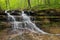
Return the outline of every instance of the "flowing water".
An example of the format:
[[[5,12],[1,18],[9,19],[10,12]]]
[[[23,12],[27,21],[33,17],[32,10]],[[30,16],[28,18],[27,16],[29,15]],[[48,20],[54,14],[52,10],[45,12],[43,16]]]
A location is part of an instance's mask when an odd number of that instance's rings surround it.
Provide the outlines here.
[[[28,29],[32,30],[34,32],[39,32],[44,34],[48,34],[47,33],[38,28],[33,22],[32,24],[32,20],[31,22],[30,17],[25,14],[23,10],[22,12],[22,15],[21,15],[23,19],[23,21],[25,24],[27,28]],[[28,26],[27,27],[27,25],[28,25]]]
[[[10,15],[11,14],[7,12],[8,10],[5,11],[5,12],[8,16],[8,20],[11,21],[12,21],[11,24],[13,23],[12,28],[12,29],[16,30],[18,27],[18,23],[20,22],[17,22],[14,16]]]
[[[12,29],[14,29],[12,31],[16,34],[17,31],[17,36],[18,36],[20,36],[21,35],[21,37],[21,38],[25,40],[25,37],[23,35],[20,34],[22,34],[23,34],[25,29],[31,32],[28,33],[32,32],[33,33],[38,33],[36,34],[40,33],[45,34],[52,35],[50,38],[52,38],[52,36],[55,35],[60,35],[60,34],[53,34],[47,33],[42,30],[39,28],[31,21],[30,16],[28,16],[28,15],[24,13],[24,11],[21,12],[20,19],[22,16],[22,20],[20,21],[16,21],[16,18],[8,12],[10,10],[6,10],[5,13],[8,15],[8,19],[12,25]],[[14,39],[13,38],[9,36],[8,40]],[[19,39],[20,40],[20,38],[18,37]],[[35,37],[34,35],[33,37]],[[21,31],[22,30],[24,31]],[[29,34],[29,36],[30,36],[30,35]],[[17,38],[17,40],[18,40],[18,39]]]
[[[39,33],[47,34],[47,33],[38,28],[34,23],[31,22],[33,21],[31,21],[29,16],[24,13],[24,11],[22,11],[22,14],[20,16],[22,17],[22,21],[20,22],[16,21],[16,18],[13,16],[9,14],[11,13],[6,12],[9,10],[7,10],[4,12],[8,15],[8,19],[9,21],[11,17],[11,20],[14,20],[10,23],[12,24],[12,29],[15,31],[19,29],[26,29],[32,32]],[[23,24],[24,24],[24,25],[23,26]]]

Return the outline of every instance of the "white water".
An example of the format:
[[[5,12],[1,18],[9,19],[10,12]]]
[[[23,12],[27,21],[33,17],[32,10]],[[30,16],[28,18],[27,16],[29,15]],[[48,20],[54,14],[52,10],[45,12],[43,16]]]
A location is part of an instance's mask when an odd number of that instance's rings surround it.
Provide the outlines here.
[[[24,11],[22,11],[22,15],[19,16],[22,16],[22,21],[20,22],[16,21],[15,17],[11,15],[10,14],[10,13],[6,12],[10,10],[7,10],[5,11],[5,12],[8,16],[9,21],[11,17],[13,21],[12,23],[11,21],[12,27],[12,28],[15,32],[16,31],[19,29],[26,29],[32,32],[45,34],[52,35],[60,35],[60,34],[53,34],[47,33],[38,28],[34,23],[31,22],[33,21],[31,21],[29,16],[24,13]],[[22,34],[24,32],[21,31],[17,34]],[[25,26],[22,25],[23,23],[24,25]]]
[[[31,22],[30,17],[25,14],[23,10],[22,12],[22,15],[21,15],[23,19],[23,21],[27,29],[29,29],[34,32],[39,32],[44,34],[48,34],[47,33],[38,28],[35,24]],[[27,27],[27,25],[28,25],[28,26]]]
[[[8,18],[12,18],[13,21],[16,21],[14,17],[11,15],[9,15],[11,14],[7,12],[8,10],[5,11],[5,12],[8,16]]]
[[[31,22],[30,17],[25,14],[23,10],[22,13],[22,15],[20,15],[22,18],[22,22],[17,22],[14,16],[10,15],[10,13],[6,12],[9,10],[7,10],[4,12],[8,15],[8,19],[12,18],[13,22],[11,22],[12,26],[12,28],[15,32],[17,29],[26,29],[32,32],[39,33],[47,34],[47,33],[38,28],[35,24]],[[25,26],[22,25],[23,23],[24,25]]]
[[[15,18],[14,16],[10,15],[10,13],[6,12],[10,10],[7,10],[5,11],[5,12],[8,16],[8,20],[10,20],[10,18],[13,18],[11,20],[13,20],[13,22],[11,22],[12,26],[12,29],[15,30],[18,28],[18,23]]]

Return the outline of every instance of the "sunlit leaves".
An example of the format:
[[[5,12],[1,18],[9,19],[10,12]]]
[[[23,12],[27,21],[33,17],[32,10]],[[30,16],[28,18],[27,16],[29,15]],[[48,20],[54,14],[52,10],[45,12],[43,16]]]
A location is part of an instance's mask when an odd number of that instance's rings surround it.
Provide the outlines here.
[[[0,6],[3,10],[10,9],[24,9],[29,7],[28,2],[28,0],[0,0]],[[60,1],[60,0],[30,0],[31,7],[38,6],[38,5],[43,6],[47,7],[46,6],[47,3],[48,7],[59,7]],[[7,5],[6,3],[7,1]]]

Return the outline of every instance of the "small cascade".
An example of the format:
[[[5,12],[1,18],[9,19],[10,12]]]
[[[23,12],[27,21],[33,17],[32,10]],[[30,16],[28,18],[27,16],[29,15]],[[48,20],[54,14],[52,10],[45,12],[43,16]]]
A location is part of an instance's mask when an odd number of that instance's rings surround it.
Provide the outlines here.
[[[7,9],[5,12],[8,16],[8,20],[13,22],[11,22],[12,26],[13,31],[14,30],[18,29],[18,24],[19,24],[16,20],[14,16],[10,15],[10,12],[9,14]]]
[[[25,11],[22,11],[22,15],[21,15],[23,19],[23,21],[27,29],[29,29],[34,32],[42,33],[45,34],[49,34],[45,32],[40,29],[33,23],[32,22],[30,19],[30,17],[23,12]]]
[[[7,10],[5,12],[8,15],[8,20],[12,20],[10,21],[12,25],[12,28],[15,31],[19,30],[20,31],[21,29],[25,30],[25,29],[31,31],[31,32],[35,32],[35,33],[43,33],[43,34],[49,34],[43,31],[37,27],[34,23],[32,23],[32,21],[30,20],[30,17],[24,13],[24,11],[22,11],[22,14],[19,16],[22,17],[22,21],[19,21],[20,22],[16,21],[16,18],[13,15],[10,15],[10,13],[8,13],[9,10]],[[22,31],[18,33],[24,32]],[[12,22],[11,21],[12,21]]]

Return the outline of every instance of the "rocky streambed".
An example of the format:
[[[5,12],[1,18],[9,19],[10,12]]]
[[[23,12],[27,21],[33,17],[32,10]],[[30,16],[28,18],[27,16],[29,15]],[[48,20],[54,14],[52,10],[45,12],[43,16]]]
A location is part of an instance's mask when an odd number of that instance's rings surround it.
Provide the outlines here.
[[[17,33],[13,34],[9,34],[8,35],[7,30],[2,30],[4,31],[0,33],[0,40],[60,40],[60,35],[51,35],[38,33],[34,33],[29,31],[28,30],[24,31],[25,32],[21,35]],[[10,31],[9,33],[11,33]],[[9,30],[9,29],[8,28],[8,30]]]
[[[13,40],[60,40],[60,36],[52,35],[41,34],[33,33],[24,33],[23,35],[15,36],[17,37],[10,39]]]

